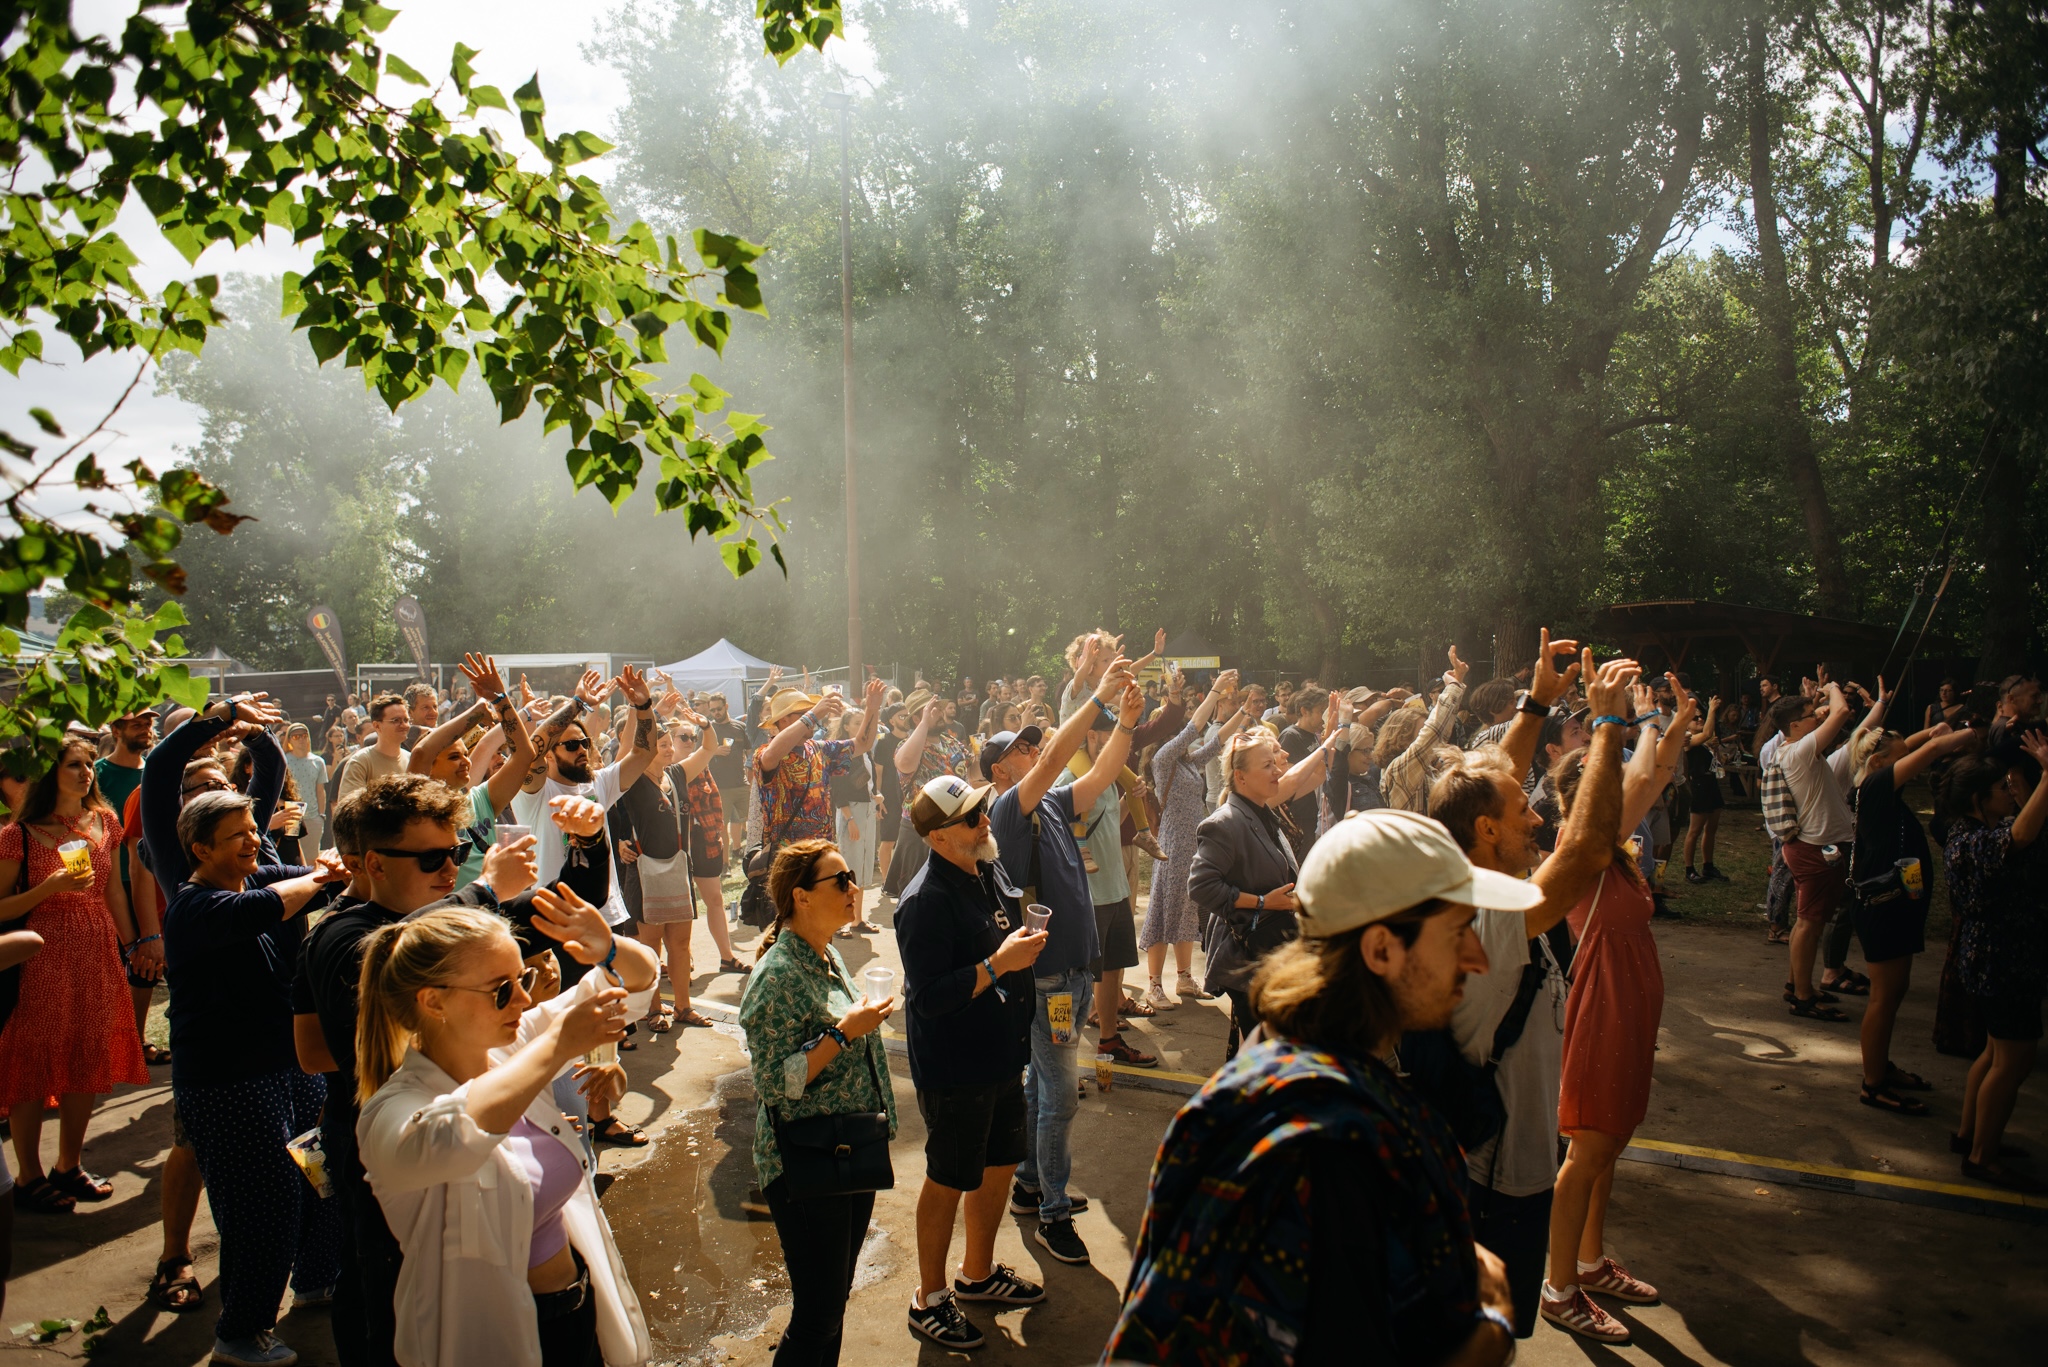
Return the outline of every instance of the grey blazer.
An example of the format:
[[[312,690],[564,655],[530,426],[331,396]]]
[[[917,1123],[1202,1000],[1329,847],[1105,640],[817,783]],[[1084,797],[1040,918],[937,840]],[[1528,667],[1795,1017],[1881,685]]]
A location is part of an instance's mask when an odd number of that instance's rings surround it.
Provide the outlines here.
[[[1294,914],[1290,911],[1258,911],[1233,906],[1239,893],[1257,896],[1297,881],[1298,863],[1274,816],[1235,792],[1198,827],[1196,849],[1188,884],[1190,898],[1204,912],[1203,934],[1206,968],[1204,987],[1207,991],[1241,990],[1248,986],[1257,963],[1246,950],[1256,929],[1264,939],[1273,936],[1275,918],[1284,918],[1285,939],[1295,937]]]

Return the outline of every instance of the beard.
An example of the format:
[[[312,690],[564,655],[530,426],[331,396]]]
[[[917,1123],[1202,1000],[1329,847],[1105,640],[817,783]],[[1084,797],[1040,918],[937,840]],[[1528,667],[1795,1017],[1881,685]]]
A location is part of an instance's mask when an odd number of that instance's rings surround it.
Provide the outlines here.
[[[1000,851],[992,832],[984,834],[976,846],[974,852],[975,859],[980,862],[995,863],[1000,857]]]
[[[1448,984],[1433,980],[1421,961],[1412,952],[1406,959],[1399,973],[1389,985],[1399,1013],[1403,1031],[1442,1030],[1450,1025],[1455,1007],[1462,997],[1467,974],[1461,970],[1454,971]]]
[[[556,768],[559,781],[570,784],[586,784],[593,781],[593,771],[585,764],[556,759]]]

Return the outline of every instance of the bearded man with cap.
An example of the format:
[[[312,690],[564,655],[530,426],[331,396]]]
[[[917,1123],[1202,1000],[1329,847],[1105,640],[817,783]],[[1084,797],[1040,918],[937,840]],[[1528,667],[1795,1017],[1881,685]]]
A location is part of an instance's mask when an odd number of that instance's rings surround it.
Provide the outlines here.
[[[926,1125],[926,1174],[915,1217],[920,1284],[909,1307],[909,1328],[943,1347],[967,1349],[986,1341],[959,1307],[964,1300],[1011,1306],[1041,1303],[1045,1291],[991,1260],[1012,1174],[1026,1152],[1026,1110],[1023,1087],[1035,1000],[1031,969],[1047,943],[1046,931],[1025,928],[1020,890],[1005,873],[988,822],[995,788],[945,774],[931,779],[910,803],[911,822],[929,855],[900,900],[894,922],[904,970],[909,1061],[919,1109]],[[967,1205],[966,1245],[957,1280],[948,1281],[946,1260],[962,1195]]]
[[[1447,1026],[1469,974],[1487,972],[1487,956],[1473,930],[1476,906],[1526,912],[1544,899],[1536,886],[1471,864],[1442,825],[1418,813],[1388,809],[1358,814],[1332,827],[1303,862],[1298,886],[1300,938],[1269,953],[1252,983],[1251,999],[1266,1036],[1243,1049],[1174,1117],[1156,1159],[1123,1307],[1105,1355],[1116,1362],[1195,1364],[1255,1361],[1502,1365],[1514,1357],[1512,1307],[1501,1261],[1475,1242],[1467,1209],[1465,1159],[1447,1124],[1406,1086],[1387,1061],[1403,1032]]]
[[[1073,1203],[1065,1189],[1070,1170],[1069,1134],[1077,1104],[1075,1052],[1081,1018],[1093,993],[1093,965],[1101,950],[1085,866],[1072,827],[1119,774],[1144,703],[1128,661],[1118,656],[1098,686],[1049,739],[1036,727],[997,733],[982,746],[979,768],[998,793],[989,817],[1003,865],[1028,900],[1049,907],[1048,940],[1035,967],[1030,1069],[1026,1084],[1027,1154],[1017,1173],[1020,1185],[1036,1200],[1040,1223],[1035,1240],[1061,1262],[1084,1264],[1090,1255],[1072,1226]],[[1054,787],[1100,711],[1118,708],[1117,730],[1086,775]]]
[[[830,781],[849,772],[853,759],[871,750],[885,682],[877,678],[868,681],[863,701],[863,720],[854,738],[833,741],[817,741],[831,721],[845,711],[844,696],[830,691],[818,698],[795,689],[780,690],[767,701],[762,723],[773,735],[755,754],[762,812],[761,845],[769,862],[780,847],[804,839],[834,839],[834,816],[830,796]]]

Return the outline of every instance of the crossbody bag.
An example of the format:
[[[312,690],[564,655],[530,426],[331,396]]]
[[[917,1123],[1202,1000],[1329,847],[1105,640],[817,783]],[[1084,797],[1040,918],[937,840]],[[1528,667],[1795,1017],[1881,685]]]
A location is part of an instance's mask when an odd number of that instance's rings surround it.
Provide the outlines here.
[[[784,1121],[772,1103],[767,1106],[789,1194],[796,1199],[812,1199],[893,1189],[893,1169],[889,1153],[889,1121],[882,1078],[871,1047],[862,1050],[880,1109],[814,1116]]]

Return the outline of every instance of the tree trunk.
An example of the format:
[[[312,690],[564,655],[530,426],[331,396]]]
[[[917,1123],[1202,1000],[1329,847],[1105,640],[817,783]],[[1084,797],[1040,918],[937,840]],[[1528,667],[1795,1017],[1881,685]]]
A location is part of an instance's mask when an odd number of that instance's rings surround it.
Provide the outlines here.
[[[2003,426],[1993,435],[1982,505],[1983,517],[1978,546],[1983,566],[1983,614],[1980,632],[1978,678],[1996,679],[2024,670],[2033,633],[2028,587],[2032,581],[2024,519],[2032,474],[2017,436]],[[2029,140],[2024,130],[2000,126],[1994,158],[1993,213],[2002,219],[2022,207],[2026,193],[2025,170]],[[1990,395],[1995,410],[2002,396]]]
[[[1815,448],[1812,430],[1804,412],[1797,360],[1797,339],[1770,156],[1778,130],[1777,112],[1768,88],[1768,32],[1763,18],[1752,16],[1747,22],[1747,42],[1744,57],[1749,123],[1749,176],[1764,284],[1762,307],[1773,364],[1771,408],[1777,411],[1781,461],[1803,516],[1821,605],[1826,612],[1839,617],[1853,617],[1854,603]]]
[[[1501,609],[1496,620],[1493,635],[1493,678],[1511,678],[1520,670],[1533,664],[1537,653],[1538,635],[1536,628],[1529,624],[1527,614],[1513,607]]]

